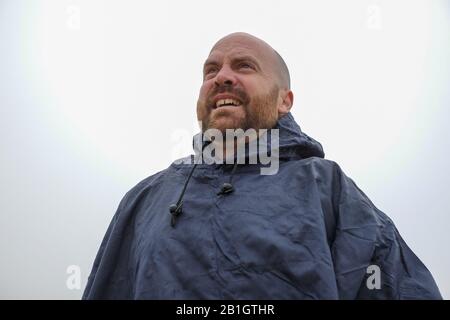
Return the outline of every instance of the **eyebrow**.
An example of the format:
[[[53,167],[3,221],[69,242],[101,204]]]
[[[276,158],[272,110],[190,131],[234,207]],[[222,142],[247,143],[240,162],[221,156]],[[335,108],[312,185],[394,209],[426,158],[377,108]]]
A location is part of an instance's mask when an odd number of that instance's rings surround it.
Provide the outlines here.
[[[233,63],[245,61],[249,61],[256,65],[257,68],[260,69],[260,65],[259,64],[253,56],[247,55],[237,55],[231,59]],[[203,68],[203,70],[205,70],[207,66],[214,65],[216,66],[220,64],[214,59],[208,58],[205,62]]]

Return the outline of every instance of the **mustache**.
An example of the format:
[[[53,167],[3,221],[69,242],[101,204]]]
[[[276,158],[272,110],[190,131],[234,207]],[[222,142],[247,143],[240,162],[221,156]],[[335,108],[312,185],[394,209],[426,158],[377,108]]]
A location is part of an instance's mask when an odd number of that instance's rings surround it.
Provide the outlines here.
[[[228,85],[222,85],[214,88],[213,90],[208,96],[206,103],[207,106],[211,106],[213,103],[213,98],[218,94],[225,93],[229,93],[237,97],[242,103],[244,105],[248,104],[249,100],[249,98],[245,91],[237,87],[233,87]]]

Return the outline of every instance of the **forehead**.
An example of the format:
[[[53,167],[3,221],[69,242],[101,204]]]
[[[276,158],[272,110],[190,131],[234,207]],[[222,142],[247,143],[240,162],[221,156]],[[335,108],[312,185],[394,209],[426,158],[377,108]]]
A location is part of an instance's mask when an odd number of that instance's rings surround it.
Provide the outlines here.
[[[252,38],[237,36],[222,39],[214,45],[211,51],[207,60],[220,60],[226,58],[231,58],[241,56],[249,56],[257,60],[261,63],[270,63],[273,58],[273,50],[267,45],[261,41]]]

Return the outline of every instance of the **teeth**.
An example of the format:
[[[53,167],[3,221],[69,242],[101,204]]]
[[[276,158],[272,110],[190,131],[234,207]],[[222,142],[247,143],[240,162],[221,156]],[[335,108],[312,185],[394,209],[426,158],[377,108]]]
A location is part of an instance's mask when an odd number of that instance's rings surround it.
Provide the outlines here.
[[[220,107],[224,105],[232,105],[236,106],[240,105],[240,102],[234,99],[221,99],[216,102],[216,107]]]

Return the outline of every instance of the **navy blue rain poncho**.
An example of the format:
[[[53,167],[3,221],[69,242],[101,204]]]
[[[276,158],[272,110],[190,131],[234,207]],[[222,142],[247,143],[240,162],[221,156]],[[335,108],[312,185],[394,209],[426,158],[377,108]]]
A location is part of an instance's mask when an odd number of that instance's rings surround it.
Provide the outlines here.
[[[260,175],[260,165],[198,164],[193,171],[193,164],[173,164],[168,168],[143,180],[128,192],[122,200],[101,244],[82,299],[442,299],[439,290],[429,271],[405,243],[389,217],[378,209],[335,162],[325,159],[321,145],[301,131],[290,113],[278,120],[279,137],[279,172],[273,175]],[[169,212],[169,206],[176,203],[182,194],[182,212],[174,219],[175,227],[171,227],[171,218],[177,215],[178,211]],[[378,266],[380,285],[374,288],[374,272],[371,266]]]

